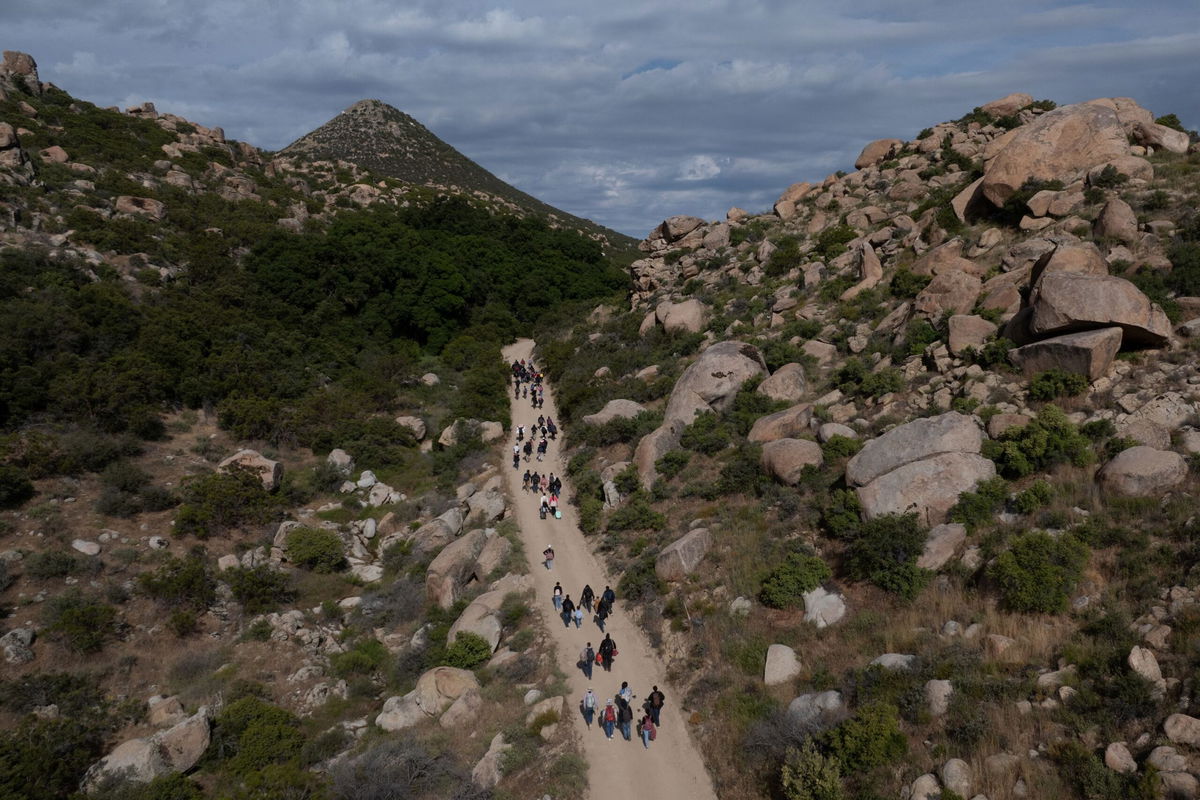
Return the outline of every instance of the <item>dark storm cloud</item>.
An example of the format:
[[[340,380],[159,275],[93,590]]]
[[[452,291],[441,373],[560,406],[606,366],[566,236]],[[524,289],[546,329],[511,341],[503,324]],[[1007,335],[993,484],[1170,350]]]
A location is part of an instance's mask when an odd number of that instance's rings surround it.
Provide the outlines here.
[[[1060,3],[1026,0],[945,3],[932,0],[768,0],[575,3],[541,0],[395,3],[387,0],[212,0],[203,4],[188,0],[9,0],[2,11],[5,48],[27,50],[38,58],[44,78],[96,103],[128,105],[145,100],[266,148],[280,148],[362,97],[377,97],[411,114],[470,157],[520,188],[554,205],[640,237],[662,217],[681,212],[719,218],[730,205],[761,211],[789,184],[848,167],[865,141],[885,136],[904,137],[1014,90],[1069,103],[1099,96],[1130,95],[1159,114],[1174,110],[1192,127],[1200,125],[1200,9],[1194,1]]]

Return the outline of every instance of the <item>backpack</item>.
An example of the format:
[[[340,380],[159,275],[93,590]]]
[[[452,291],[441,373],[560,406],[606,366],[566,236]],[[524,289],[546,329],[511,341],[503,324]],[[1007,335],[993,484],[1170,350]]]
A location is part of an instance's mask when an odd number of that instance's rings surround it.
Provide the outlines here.
[[[612,706],[607,706],[605,710],[605,714],[604,718],[606,722],[616,722],[616,715]]]
[[[582,703],[585,708],[591,709],[595,708],[596,699],[594,695],[585,695],[584,699]]]

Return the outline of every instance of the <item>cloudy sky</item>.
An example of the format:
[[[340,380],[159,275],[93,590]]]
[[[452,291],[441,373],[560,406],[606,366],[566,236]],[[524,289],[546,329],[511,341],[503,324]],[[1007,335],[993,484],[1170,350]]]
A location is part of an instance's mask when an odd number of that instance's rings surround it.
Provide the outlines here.
[[[512,184],[553,205],[641,238],[665,216],[683,213],[718,219],[732,205],[763,211],[793,181],[821,178],[852,163],[865,141],[883,137],[912,138],[919,130],[1014,90],[1065,103],[1101,96],[1130,95],[1158,114],[1175,112],[1191,127],[1200,127],[1200,7],[1198,0],[1119,0],[1071,3],[1025,0],[450,0],[2,0],[0,47],[33,53],[44,79],[102,106],[146,101],[267,149],[279,149],[361,98],[379,98],[412,115],[459,150]]]

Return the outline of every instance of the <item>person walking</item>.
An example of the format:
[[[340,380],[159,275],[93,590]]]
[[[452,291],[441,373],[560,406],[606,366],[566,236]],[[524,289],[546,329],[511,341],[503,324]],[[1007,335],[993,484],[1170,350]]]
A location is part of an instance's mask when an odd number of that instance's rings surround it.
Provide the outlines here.
[[[611,672],[613,659],[617,654],[616,644],[609,634],[606,634],[604,640],[602,640],[599,646],[599,653],[602,658],[602,666],[606,672]]]
[[[611,740],[613,736],[613,731],[617,721],[617,715],[613,699],[607,699],[601,718],[602,726],[607,739]]]
[[[519,445],[514,444],[513,448],[512,457],[512,463],[514,469],[519,469],[520,459],[520,449]]]
[[[662,691],[655,685],[652,690],[647,699],[647,710],[655,726],[661,726],[660,717],[661,711],[665,701],[665,697]]]
[[[606,585],[605,589],[601,596],[601,597],[607,604],[608,610],[610,614],[614,612],[615,598],[615,593],[610,586]]]
[[[552,546],[548,545],[543,552],[543,562],[546,569],[548,570],[552,569],[555,555]]]
[[[619,698],[616,699],[618,707],[618,722],[623,738],[627,741],[631,741],[632,737],[632,726],[634,714],[631,705]]]
[[[556,581],[556,583],[552,591],[552,600],[557,613],[561,613],[563,597],[563,588],[561,587],[561,583]]]
[[[580,605],[589,613],[591,613],[595,596],[590,584],[586,584],[580,594]]]
[[[598,604],[595,619],[597,625],[601,632],[605,632],[605,624],[606,620],[609,615],[609,608],[607,602],[602,599]]]
[[[522,491],[528,491],[530,487],[531,477],[531,472],[528,470],[526,470],[523,477]]]
[[[575,605],[568,594],[562,602],[561,610],[561,614],[565,627],[569,628],[575,609]]]
[[[649,713],[645,713],[638,723],[637,730],[646,750],[649,746],[649,742],[656,739],[657,728]]]
[[[580,702],[580,710],[586,725],[590,730],[595,714],[597,700],[590,686]]]
[[[572,613],[572,618],[575,624],[576,629],[580,629],[581,627],[584,616],[583,610],[577,606]]]
[[[580,657],[581,669],[586,678],[590,681],[592,677],[596,654],[590,641],[581,652]]]
[[[629,686],[627,681],[623,681],[617,695],[627,703],[631,703],[635,696]]]
[[[523,451],[526,463],[528,462],[532,454],[533,450],[533,444],[532,440],[527,440],[523,447]]]

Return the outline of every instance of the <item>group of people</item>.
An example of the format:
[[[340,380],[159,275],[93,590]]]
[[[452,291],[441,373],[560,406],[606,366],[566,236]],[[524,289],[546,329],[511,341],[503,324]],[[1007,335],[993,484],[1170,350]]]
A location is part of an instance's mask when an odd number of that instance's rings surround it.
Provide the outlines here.
[[[599,729],[612,741],[614,730],[619,730],[626,741],[632,741],[634,712],[631,702],[636,698],[627,682],[623,681],[620,688],[613,697],[606,700],[603,708],[598,708],[598,698],[590,686],[578,705],[586,724],[590,728],[599,710]],[[661,725],[660,717],[666,696],[654,685],[651,692],[641,705],[641,714],[637,724],[637,734],[647,750],[650,742],[656,740],[658,729]],[[587,649],[591,649],[590,642]]]
[[[537,370],[531,360],[520,359],[513,362],[511,366],[514,388],[514,399],[529,397],[533,408],[541,408],[544,402],[543,374]]]
[[[574,621],[577,628],[581,627],[584,613],[594,613],[593,619],[602,633],[605,632],[605,622],[612,613],[615,600],[615,592],[607,584],[598,601],[591,585],[586,583],[579,595],[578,604],[571,600],[570,594],[565,594],[560,582],[556,582],[552,592],[552,601],[556,610],[562,618],[567,628]],[[596,660],[607,670],[611,670],[611,657],[601,651],[604,656],[603,662]],[[591,675],[592,659],[583,663],[584,674],[590,679]],[[546,548],[552,553],[552,548]]]

